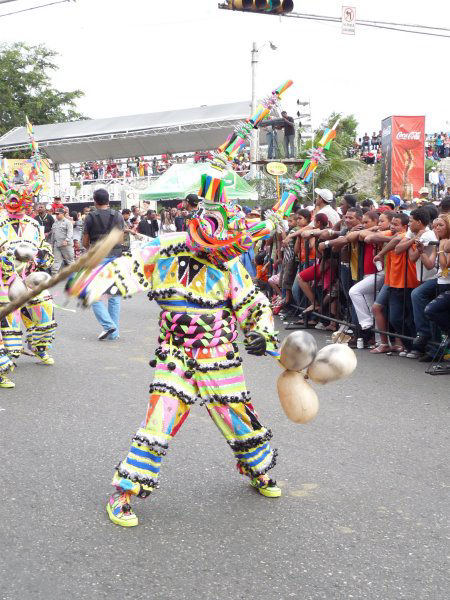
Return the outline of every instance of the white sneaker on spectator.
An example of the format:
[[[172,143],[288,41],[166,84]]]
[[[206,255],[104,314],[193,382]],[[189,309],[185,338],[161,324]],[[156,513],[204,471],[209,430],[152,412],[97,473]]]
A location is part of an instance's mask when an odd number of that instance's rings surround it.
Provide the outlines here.
[[[406,357],[412,359],[417,359],[423,355],[423,353],[415,350],[412,350],[406,354]]]
[[[101,341],[106,339],[109,335],[113,334],[116,330],[116,328],[110,328],[112,329],[105,330],[100,333],[97,339]]]
[[[407,353],[409,352],[405,350],[398,353],[399,358],[400,357],[407,357],[409,353]]]
[[[326,330],[326,326],[321,322],[320,322],[315,325],[315,329],[320,330]]]

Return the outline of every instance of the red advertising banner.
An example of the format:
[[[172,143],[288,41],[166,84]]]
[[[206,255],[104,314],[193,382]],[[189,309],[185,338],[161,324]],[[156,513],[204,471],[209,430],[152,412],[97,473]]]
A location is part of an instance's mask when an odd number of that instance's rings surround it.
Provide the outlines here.
[[[392,147],[391,170],[391,194],[397,194],[405,201],[419,196],[419,189],[424,186],[425,168],[424,162],[425,156],[425,116],[391,116],[392,129],[391,138]]]
[[[381,197],[385,199],[389,198],[391,194],[392,180],[392,117],[388,117],[382,121],[382,130],[381,148],[382,152],[381,173]]]

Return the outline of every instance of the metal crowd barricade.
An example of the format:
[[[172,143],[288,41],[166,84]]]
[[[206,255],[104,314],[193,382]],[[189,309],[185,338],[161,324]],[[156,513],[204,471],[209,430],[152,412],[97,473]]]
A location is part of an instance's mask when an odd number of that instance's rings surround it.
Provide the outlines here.
[[[319,260],[322,266],[327,259],[329,261],[330,277],[328,305],[328,310],[325,310],[324,301],[326,296],[324,288],[326,269],[320,268],[320,278],[314,270],[314,295],[313,310],[304,314],[304,320],[303,324],[293,323],[287,323],[285,328],[289,330],[303,328],[308,328],[311,317],[335,323],[357,332],[360,325],[351,318],[352,304],[348,294],[350,287],[364,278],[364,242],[357,242],[358,246],[356,250],[358,255],[357,272],[357,281],[353,280],[351,276],[352,256],[352,243],[339,250],[340,251],[331,251]],[[409,256],[407,255],[405,263],[403,292],[402,325],[400,332],[390,330],[389,300],[388,302],[386,318],[388,325],[388,331],[377,329],[374,318],[372,330],[376,333],[385,335],[391,338],[398,338],[412,342],[414,337],[405,334],[405,324],[408,316],[412,319],[412,315],[407,314],[408,306],[412,312],[412,306],[408,297],[409,293],[407,286]],[[318,249],[319,241],[315,240],[315,257],[311,260],[310,253],[310,241],[305,239],[305,247],[306,261],[304,269],[317,263],[319,255]],[[342,275],[343,271],[342,267],[346,267],[349,271],[349,286],[346,290]],[[377,284],[380,273],[375,269],[374,276],[374,300],[377,296]],[[420,282],[423,283],[423,265],[422,263]],[[348,262],[341,259],[344,255],[348,256]],[[335,315],[330,314],[334,304]],[[298,310],[302,313],[302,306],[297,306]],[[435,342],[429,342],[434,345],[440,345]],[[298,278],[300,271],[296,274]],[[322,291],[318,294],[318,290]]]

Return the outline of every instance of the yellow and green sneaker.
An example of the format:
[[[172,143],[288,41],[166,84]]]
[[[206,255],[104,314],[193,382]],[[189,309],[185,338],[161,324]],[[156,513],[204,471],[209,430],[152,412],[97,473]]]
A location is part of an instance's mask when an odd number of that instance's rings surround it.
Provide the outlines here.
[[[107,504],[106,509],[110,520],[115,524],[124,527],[133,527],[138,525],[138,519],[131,507],[130,503],[130,492],[124,491],[116,491],[111,496]]]
[[[43,351],[39,352],[35,352],[35,356],[40,359],[41,362],[46,365],[53,365],[55,361],[54,360],[46,351]]]
[[[263,475],[258,477],[253,478],[250,482],[251,486],[255,488],[260,494],[266,497],[281,497],[281,489],[277,486],[276,481],[272,480],[267,475]]]
[[[3,375],[1,376],[0,377],[0,388],[10,389],[15,387],[15,383],[13,382],[5,376]]]

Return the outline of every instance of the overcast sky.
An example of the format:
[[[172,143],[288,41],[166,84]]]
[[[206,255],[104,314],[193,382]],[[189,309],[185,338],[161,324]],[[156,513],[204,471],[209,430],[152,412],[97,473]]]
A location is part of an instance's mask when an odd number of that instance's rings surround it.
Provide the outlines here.
[[[381,118],[391,115],[426,115],[426,128],[428,132],[450,128],[448,59],[450,47],[450,39],[394,32],[357,26],[356,36],[341,35],[340,24],[262,16],[219,10],[215,0],[77,0],[77,3],[67,3],[0,19],[1,41],[12,42],[20,40],[31,44],[42,43],[59,52],[60,72],[54,76],[55,85],[62,90],[82,89],[86,95],[79,103],[79,109],[91,118],[141,113],[251,99],[250,49],[254,40],[260,45],[269,39],[279,47],[275,52],[268,45],[261,50],[257,87],[258,95],[265,95],[286,79],[294,79],[294,86],[286,95],[285,107],[293,115],[296,98],[311,101],[313,121],[316,125],[332,111],[354,114],[360,124],[360,132],[379,130]],[[450,27],[450,0],[348,0],[348,4],[356,7],[358,19],[390,21],[445,27]],[[295,0],[295,11],[340,17],[342,3],[335,0]],[[43,3],[48,0],[18,0],[0,6],[0,14]]]

